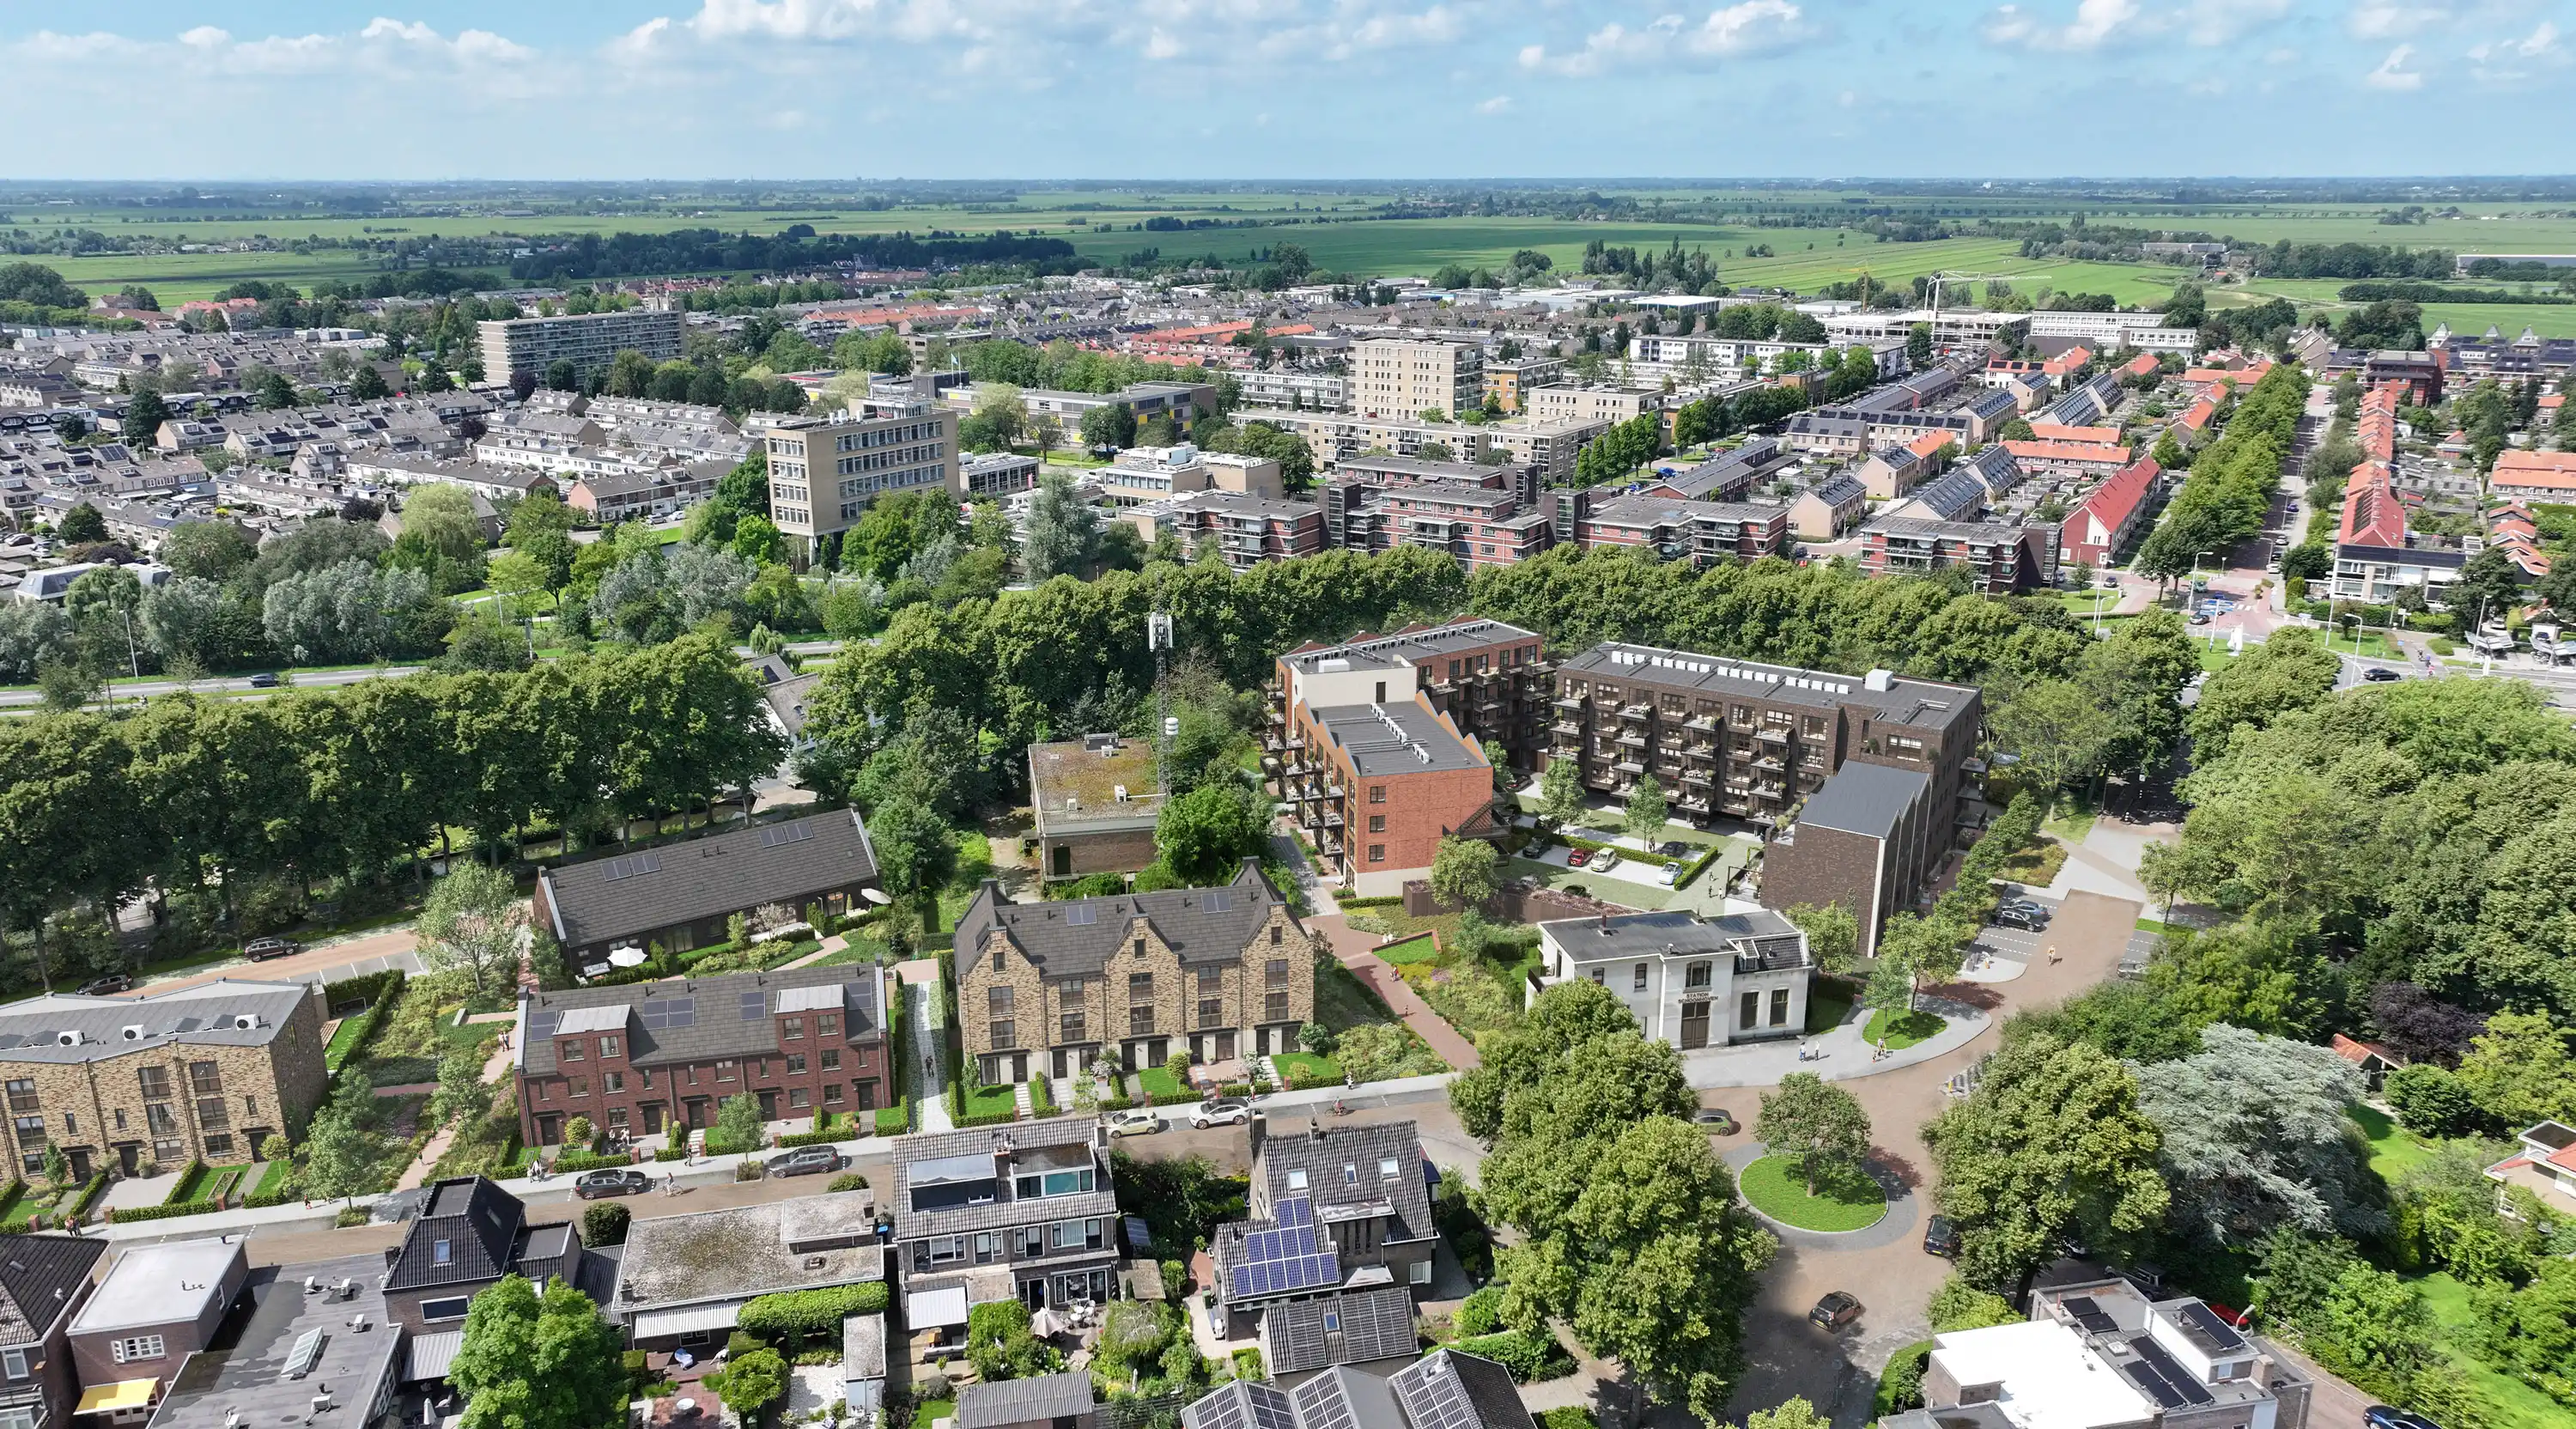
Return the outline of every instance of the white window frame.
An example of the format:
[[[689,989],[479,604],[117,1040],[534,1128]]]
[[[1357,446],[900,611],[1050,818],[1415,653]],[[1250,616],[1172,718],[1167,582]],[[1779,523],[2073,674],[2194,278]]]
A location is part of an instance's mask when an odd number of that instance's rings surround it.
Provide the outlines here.
[[[0,1371],[4,1371],[8,1379],[14,1381],[27,1380],[31,1375],[30,1362],[28,1352],[20,1348],[0,1349]]]
[[[1428,1258],[1411,1264],[1408,1269],[1408,1280],[1411,1285],[1429,1285],[1432,1279],[1432,1263]]]
[[[160,1335],[143,1335],[110,1341],[113,1359],[119,1364],[163,1358],[166,1352],[165,1338]]]

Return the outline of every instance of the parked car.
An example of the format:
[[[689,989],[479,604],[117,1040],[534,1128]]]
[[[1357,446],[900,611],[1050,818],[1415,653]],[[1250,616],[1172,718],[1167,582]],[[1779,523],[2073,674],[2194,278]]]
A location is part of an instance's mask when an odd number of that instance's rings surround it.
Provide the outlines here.
[[[1666,859],[1685,859],[1697,852],[1690,844],[1677,840],[1667,840],[1657,846],[1655,852]]]
[[[1694,1123],[1708,1128],[1713,1135],[1732,1135],[1740,1128],[1728,1110],[1714,1107],[1702,1107],[1693,1114]]]
[[[1606,871],[1618,867],[1621,862],[1620,856],[1612,850],[1604,849],[1595,853],[1591,862],[1588,866],[1592,871]]]
[[[2044,929],[2047,923],[2045,915],[2014,907],[2001,907],[1995,912],[1992,922],[1997,926],[2036,931]]]
[[[2196,611],[2189,616],[2188,620],[2189,624],[2197,626],[2211,624],[2211,615],[2205,611]]]
[[[1857,1298],[1846,1292],[1834,1291],[1824,1296],[1811,1311],[1808,1318],[1813,1325],[1829,1330],[1836,1330],[1858,1318],[1863,1308]]]
[[[1217,1126],[1247,1124],[1249,1119],[1249,1109],[1246,1103],[1238,1099],[1218,1098],[1203,1102],[1189,1113],[1189,1121],[1194,1128],[1204,1129]]]
[[[800,1147],[769,1159],[765,1167],[769,1176],[789,1176],[838,1172],[847,1166],[848,1158],[831,1146]]]
[[[131,979],[124,974],[107,974],[83,984],[77,989],[80,996],[98,996],[128,991],[131,986]]]
[[[1684,866],[1676,863],[1662,865],[1655,879],[1656,883],[1667,888],[1676,886]]]
[[[1160,1133],[1164,1128],[1164,1123],[1159,1114],[1150,1109],[1140,1108],[1115,1112],[1107,1119],[1107,1133],[1113,1138]]]
[[[1947,1217],[1935,1215],[1928,1220],[1922,1248],[1928,1253],[1944,1257],[1955,1257],[1961,1248],[1961,1236],[1954,1224]]]
[[[244,956],[251,961],[260,961],[292,955],[299,950],[298,945],[292,941],[281,937],[267,936],[251,940],[244,948]]]
[[[2399,680],[2403,677],[2395,670],[2382,666],[2372,666],[2365,671],[2362,678],[2370,682],[2391,682]]]
[[[592,1171],[580,1176],[574,1186],[575,1195],[583,1200],[640,1193],[651,1187],[651,1178],[641,1170],[612,1168]]]
[[[2383,1404],[2374,1404],[2365,1409],[2363,1419],[2368,1429],[2441,1429],[2436,1423],[2428,1418]]]
[[[2000,901],[1999,906],[2016,909],[2045,919],[2051,911],[2048,906],[2027,898],[2007,898]]]
[[[1580,848],[1573,848],[1568,855],[1568,863],[1570,867],[1577,868],[1587,867],[1592,856],[1592,851]]]

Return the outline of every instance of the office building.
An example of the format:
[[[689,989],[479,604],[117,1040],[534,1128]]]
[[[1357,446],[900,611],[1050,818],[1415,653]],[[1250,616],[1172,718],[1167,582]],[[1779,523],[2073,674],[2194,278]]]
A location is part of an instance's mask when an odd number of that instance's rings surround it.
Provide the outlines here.
[[[476,326],[482,362],[487,377],[500,382],[521,371],[543,380],[556,362],[570,361],[579,380],[609,366],[618,352],[632,350],[657,363],[682,356],[685,317],[681,312],[633,309],[619,312],[482,321]]]
[[[768,459],[770,516],[800,558],[811,559],[818,542],[855,526],[878,495],[936,488],[962,498],[966,491],[957,443],[958,411],[921,395],[881,398],[871,394],[832,414],[751,418],[750,433],[764,444]]]
[[[1483,369],[1481,348],[1473,344],[1434,339],[1369,338],[1352,344],[1350,405],[1357,412],[1370,417],[1414,418],[1432,410],[1449,416],[1482,405]]]

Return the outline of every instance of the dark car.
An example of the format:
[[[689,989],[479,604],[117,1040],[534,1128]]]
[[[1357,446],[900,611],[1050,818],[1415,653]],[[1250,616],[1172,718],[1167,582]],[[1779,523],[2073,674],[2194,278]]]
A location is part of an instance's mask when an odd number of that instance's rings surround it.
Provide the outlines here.
[[[2368,1429],[2441,1429],[2436,1423],[2428,1418],[2383,1404],[2374,1404],[2365,1409],[2363,1419]]]
[[[244,957],[253,962],[288,956],[299,951],[298,945],[292,941],[281,937],[267,936],[251,940],[244,948]]]
[[[2038,913],[2024,908],[2007,906],[1997,909],[1992,921],[1998,926],[2035,931],[2044,929],[2048,923],[2044,913]]]
[[[845,1168],[848,1163],[845,1155],[828,1146],[811,1146],[796,1149],[770,1159],[766,1166],[767,1175],[775,1177],[836,1172]]]
[[[1928,1253],[1944,1257],[1956,1257],[1961,1247],[1961,1237],[1955,1225],[1945,1216],[1933,1216],[1928,1220],[1922,1248]]]
[[[2366,669],[2362,677],[2367,682],[2391,682],[2401,680],[2402,676],[2395,670],[2385,667],[2374,666]]]
[[[80,996],[97,996],[128,991],[131,986],[131,979],[124,974],[108,974],[92,980],[80,986],[78,990]]]
[[[1829,1330],[1836,1330],[1856,1319],[1862,1312],[1861,1302],[1847,1292],[1835,1291],[1824,1296],[1811,1311],[1808,1317],[1813,1325]]]
[[[589,1199],[642,1193],[651,1185],[651,1178],[639,1169],[599,1169],[584,1174],[575,1182],[574,1191],[579,1198]]]
[[[280,680],[277,674],[269,672],[261,672],[249,676],[247,683],[250,688],[263,689],[279,688]]]
[[[1691,844],[1677,840],[1667,840],[1657,846],[1656,851],[1660,856],[1669,859],[1687,858],[1697,852]]]
[[[1732,1135],[1740,1128],[1728,1110],[1722,1108],[1702,1107],[1694,1114],[1693,1119],[1695,1123],[1708,1128],[1714,1135]]]

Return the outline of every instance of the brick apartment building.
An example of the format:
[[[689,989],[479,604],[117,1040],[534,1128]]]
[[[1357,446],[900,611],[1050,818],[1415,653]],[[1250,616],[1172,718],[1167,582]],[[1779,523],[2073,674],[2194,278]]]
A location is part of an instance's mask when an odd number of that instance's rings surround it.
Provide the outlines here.
[[[2058,526],[2053,523],[1956,522],[1883,515],[1862,525],[1860,566],[1867,575],[1920,574],[1955,566],[1968,568],[1981,592],[1999,595],[2055,584],[2058,573]]]
[[[1789,532],[1788,507],[1684,500],[1650,495],[1620,497],[1594,505],[1576,524],[1576,544],[1587,550],[1606,545],[1647,547],[1666,560],[1687,559],[1702,567],[1724,560],[1749,561],[1783,553]]]
[[[1226,887],[1179,889],[1089,899],[1014,903],[989,879],[960,918],[955,940],[961,1046],[983,1083],[1014,1086],[1036,1075],[1066,1078],[1107,1056],[1132,1069],[1160,1065],[1177,1049],[1198,1063],[1227,1063],[1295,1048],[1298,1029],[1314,1016],[1314,959],[1306,933],[1251,859]]]
[[[747,1093],[757,1098],[763,1120],[809,1117],[814,1112],[864,1112],[889,1103],[884,988],[876,966],[843,964],[522,994],[513,1045],[522,1137],[528,1145],[557,1145],[570,1118],[582,1115],[602,1134],[640,1136],[711,1126],[717,1102]]]
[[[1982,710],[1979,690],[1871,672],[1862,677],[1625,644],[1604,644],[1562,663],[1557,671],[1550,759],[1578,759],[1587,789],[1622,798],[1648,773],[1664,785],[1675,811],[1706,822],[1725,816],[1768,828],[1796,828],[1797,853],[1783,840],[1766,857],[1761,899],[1767,906],[1843,901],[1861,915],[1865,942],[1893,909],[1910,906],[1955,835],[1961,799],[1976,793],[1969,781]],[[1868,849],[1875,861],[1864,865],[1829,832],[1807,837],[1804,816],[1869,790],[1879,769],[1911,777],[1915,816],[1880,827]]]
[[[1490,837],[1501,832],[1492,812],[1494,773],[1472,729],[1490,730],[1507,747],[1530,738],[1543,676],[1537,635],[1491,622],[1463,622],[1331,647],[1306,647],[1281,657],[1275,748],[1277,787],[1331,871],[1366,896],[1394,895],[1408,879],[1425,877],[1443,836]],[[1473,714],[1466,729],[1447,709]]]
[[[267,1135],[297,1135],[327,1091],[319,1000],[303,985],[224,980],[134,999],[48,995],[0,1008],[0,1088],[6,1092],[12,1165],[24,1178],[40,1177],[48,1145],[62,1148],[75,1180],[103,1171],[131,1176],[147,1161],[173,1171],[194,1160],[215,1164],[248,1162]]]
[[[1262,563],[1316,554],[1327,548],[1324,509],[1315,503],[1271,498],[1224,491],[1207,491],[1136,509],[1132,517],[1149,541],[1168,530],[1181,540],[1194,562],[1213,549],[1234,569],[1242,572]]]
[[[1323,489],[1321,505],[1326,545],[1375,553],[1408,544],[1444,551],[1470,566],[1513,564],[1551,545],[1551,522],[1539,508],[1536,469],[1377,455],[1346,460]]]

